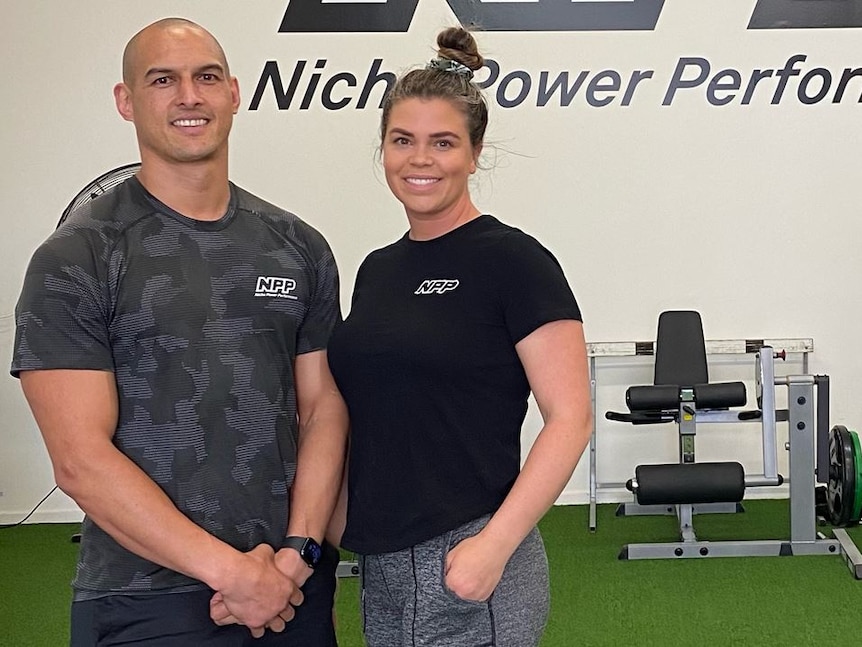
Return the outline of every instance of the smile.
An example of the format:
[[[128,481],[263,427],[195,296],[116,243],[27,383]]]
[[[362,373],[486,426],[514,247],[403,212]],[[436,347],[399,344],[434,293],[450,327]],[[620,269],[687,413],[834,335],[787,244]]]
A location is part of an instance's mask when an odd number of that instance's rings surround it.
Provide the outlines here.
[[[405,178],[405,181],[409,184],[420,186],[426,186],[435,183],[440,180],[436,178]]]
[[[200,118],[198,119],[179,119],[172,122],[173,125],[183,127],[187,127],[202,126],[208,123],[207,119]]]

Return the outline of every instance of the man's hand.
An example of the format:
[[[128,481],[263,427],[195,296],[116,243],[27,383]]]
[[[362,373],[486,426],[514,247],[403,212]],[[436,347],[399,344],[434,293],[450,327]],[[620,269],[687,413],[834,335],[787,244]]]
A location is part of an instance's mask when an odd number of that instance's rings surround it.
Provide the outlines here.
[[[276,565],[280,571],[294,582],[298,588],[302,587],[314,571],[301,557],[298,551],[293,548],[281,548],[275,555],[275,561]]]
[[[273,549],[264,543],[245,553],[245,558],[228,583],[217,591],[210,602],[210,616],[218,626],[236,623],[248,626],[254,638],[262,636],[267,626],[275,631],[283,631],[286,622],[293,618],[293,607],[302,603],[303,597],[298,585],[281,571],[277,566]]]
[[[220,592],[216,592],[211,599],[210,604],[210,615],[214,622],[220,626],[231,624],[240,624],[238,620],[228,611]],[[267,623],[265,628],[269,629],[276,633],[281,633],[286,627],[287,623],[293,619],[295,612],[292,605],[288,605],[285,609]],[[263,636],[263,632],[252,631],[253,636],[256,638]]]

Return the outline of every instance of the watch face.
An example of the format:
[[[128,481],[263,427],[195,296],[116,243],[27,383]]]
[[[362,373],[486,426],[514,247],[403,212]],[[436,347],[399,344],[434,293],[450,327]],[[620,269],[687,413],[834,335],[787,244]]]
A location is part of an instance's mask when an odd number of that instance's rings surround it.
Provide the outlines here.
[[[292,536],[288,536],[285,540],[284,546],[294,549],[299,553],[301,557],[310,567],[314,568],[318,563],[322,556],[322,548],[312,537]]]
[[[311,539],[308,539],[304,547],[304,557],[307,557],[307,561],[313,566],[317,564],[321,558],[322,554],[322,550],[319,544],[315,541]]]

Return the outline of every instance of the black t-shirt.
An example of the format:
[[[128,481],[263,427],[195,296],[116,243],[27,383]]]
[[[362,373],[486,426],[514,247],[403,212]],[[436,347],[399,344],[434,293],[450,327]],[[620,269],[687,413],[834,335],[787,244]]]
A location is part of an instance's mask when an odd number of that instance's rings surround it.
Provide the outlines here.
[[[351,311],[343,324],[336,328],[328,350],[330,367],[349,408],[351,422],[348,515],[342,546],[362,554],[391,552],[419,543],[497,508],[508,493],[520,469],[520,435],[530,389],[514,345],[545,323],[560,319],[581,319],[580,310],[555,257],[533,238],[485,214],[436,239],[416,242],[406,237],[369,255],[358,270]]]
[[[134,177],[76,211],[37,249],[29,265],[16,312],[17,327],[12,372],[46,369],[94,369],[114,372],[119,398],[119,419],[113,443],[163,489],[180,511],[206,530],[243,552],[263,542],[279,547],[287,528],[289,490],[296,472],[297,416],[293,364],[297,354],[323,349],[340,314],[337,271],[331,251],[322,236],[302,220],[232,185],[229,211],[217,222],[202,222],[187,218],[154,199]],[[76,599],[94,598],[107,592],[148,592],[200,586],[196,581],[131,554],[86,517],[75,584]]]

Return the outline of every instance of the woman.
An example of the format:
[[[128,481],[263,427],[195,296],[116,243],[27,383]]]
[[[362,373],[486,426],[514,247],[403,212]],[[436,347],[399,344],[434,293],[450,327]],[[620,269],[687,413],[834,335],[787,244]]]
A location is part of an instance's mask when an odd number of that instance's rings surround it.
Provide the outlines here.
[[[471,75],[484,64],[472,35],[460,28],[448,28],[438,36],[438,56],[425,68],[406,73],[387,95],[381,119],[382,159],[388,186],[405,208],[410,230],[402,239],[369,255],[358,271],[350,315],[334,334],[328,350],[331,369],[349,407],[351,426],[346,525],[341,544],[359,555],[365,637],[369,647],[421,646],[450,647],[489,645],[523,647],[538,644],[548,613],[548,563],[536,524],[566,485],[588,440],[591,427],[587,363],[580,310],[556,259],[533,238],[478,210],[471,198],[467,182],[476,169],[488,119],[486,104]],[[545,423],[520,471],[520,432],[531,390]]]

